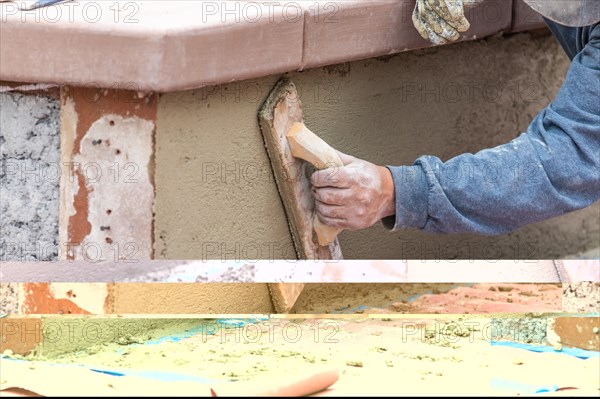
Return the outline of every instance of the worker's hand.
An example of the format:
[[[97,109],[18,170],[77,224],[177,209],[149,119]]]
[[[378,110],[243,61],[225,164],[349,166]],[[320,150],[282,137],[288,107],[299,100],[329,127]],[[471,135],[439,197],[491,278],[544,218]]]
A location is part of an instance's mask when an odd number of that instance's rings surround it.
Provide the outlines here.
[[[370,227],[385,217],[395,215],[395,196],[394,185],[391,173],[386,167],[376,165],[339,152],[338,153],[345,166],[327,169],[315,172],[311,178],[316,205],[317,216],[324,224],[341,229],[357,230]]]
[[[465,32],[470,28],[470,24],[466,18],[464,12],[465,3],[474,3],[477,1],[471,0],[417,0],[416,6],[413,15],[413,23],[423,38],[437,45],[457,40],[460,36],[460,32]]]

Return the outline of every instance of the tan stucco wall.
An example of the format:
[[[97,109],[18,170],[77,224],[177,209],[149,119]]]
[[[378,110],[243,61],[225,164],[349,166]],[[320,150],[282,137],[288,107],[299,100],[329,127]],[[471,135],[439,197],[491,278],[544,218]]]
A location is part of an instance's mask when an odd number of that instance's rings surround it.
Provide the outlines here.
[[[243,283],[236,284],[222,283],[209,283],[205,284],[187,283],[170,284],[166,283],[121,283],[114,286],[114,295],[113,314],[137,314],[141,313],[152,314],[249,314],[270,313],[274,311],[267,284]]]
[[[219,259],[222,253],[230,260],[243,253],[249,257],[257,255],[264,259],[271,248],[290,252],[289,258],[295,256],[284,212],[257,123],[257,110],[262,97],[253,102],[228,96],[221,101],[220,93],[215,100],[206,101],[210,89],[170,94],[161,95],[157,119],[156,148],[155,252],[156,258]],[[275,84],[277,76],[258,82],[265,89]],[[249,173],[260,173],[256,178]]]
[[[569,62],[552,36],[533,37],[526,33],[512,36],[450,46],[290,74],[300,93],[307,125],[338,150],[381,164],[409,164],[422,154],[437,155],[443,159],[507,142],[525,130],[536,113],[551,101],[564,78]],[[192,91],[161,95],[159,99],[156,138],[156,172],[155,233],[157,258],[179,259],[224,258],[229,259],[288,258],[293,256],[290,237],[282,205],[273,180],[257,121],[257,110],[279,76]],[[498,237],[467,235],[442,236],[413,231],[389,233],[379,225],[361,232],[344,232],[340,237],[344,257],[348,259],[423,258],[560,258],[586,251],[593,256],[600,238],[599,203],[590,208],[524,228],[514,233]],[[407,92],[420,86],[437,94]],[[456,88],[462,90],[458,101]],[[222,176],[225,170],[236,171]]]

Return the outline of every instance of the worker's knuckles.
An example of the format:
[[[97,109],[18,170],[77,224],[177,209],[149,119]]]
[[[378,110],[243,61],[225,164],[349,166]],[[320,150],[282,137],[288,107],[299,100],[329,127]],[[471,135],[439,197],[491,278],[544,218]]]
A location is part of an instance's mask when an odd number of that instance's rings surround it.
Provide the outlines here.
[[[346,187],[350,186],[354,183],[355,179],[355,172],[351,166],[346,166],[342,167],[336,168],[332,176],[337,182],[339,187],[343,186]]]
[[[317,212],[325,217],[343,221],[338,223],[345,223],[344,228],[360,228],[369,227],[372,219],[372,212],[370,208],[350,202],[340,206],[329,206],[322,204],[318,204],[316,208]]]
[[[353,202],[355,202],[357,207],[358,206],[363,207],[365,206],[369,206],[371,204],[372,200],[372,196],[369,192],[362,190],[357,192],[356,193],[353,198]]]
[[[352,167],[339,167],[320,171],[314,173],[311,178],[312,186],[324,188],[327,187],[346,188],[350,188],[357,185],[361,177],[360,172]]]
[[[361,207],[359,207],[355,209],[354,213],[354,217],[357,219],[361,220],[365,218],[368,214],[368,212],[365,208]]]
[[[372,226],[375,222],[369,213],[365,211],[357,212],[356,209],[351,210],[347,208],[342,212],[341,216],[331,216],[317,212],[317,216],[321,222],[331,227],[350,230],[360,230]]]
[[[347,209],[343,207],[337,206],[329,206],[322,204],[317,204],[316,211],[320,214],[326,217],[336,219],[344,219],[348,217],[349,213]]]
[[[326,169],[317,171],[311,176],[311,181],[312,185],[317,187],[336,186],[341,183],[338,174],[339,168],[335,168]]]
[[[315,190],[314,195],[316,200],[322,203],[330,205],[341,205],[347,202],[347,195],[342,192],[342,190],[330,189],[325,188],[321,189]]]

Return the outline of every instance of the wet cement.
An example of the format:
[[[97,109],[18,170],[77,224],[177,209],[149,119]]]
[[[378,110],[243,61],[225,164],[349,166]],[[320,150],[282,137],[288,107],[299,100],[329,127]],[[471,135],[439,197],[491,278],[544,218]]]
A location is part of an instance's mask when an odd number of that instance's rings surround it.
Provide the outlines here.
[[[237,328],[229,326],[179,339],[166,339],[141,343],[137,341],[105,343],[100,349],[86,350],[54,357],[29,356],[25,359],[33,361],[44,359],[57,363],[76,364],[107,370],[159,371],[218,380],[241,381],[264,377],[276,378],[321,366],[332,366],[340,369],[341,377],[331,394],[419,394],[529,393],[544,386],[572,387],[598,389],[597,376],[600,370],[597,358],[582,360],[558,352],[541,354],[513,348],[491,347],[489,333],[492,320],[479,317],[427,318],[391,319],[336,320],[332,319],[255,321]]]
[[[340,313],[361,314],[370,313],[443,314],[462,314],[512,312],[562,312],[561,284],[409,284],[405,283],[391,284],[386,283],[356,284],[330,283],[326,284],[306,284],[291,313],[316,313],[331,314]]]

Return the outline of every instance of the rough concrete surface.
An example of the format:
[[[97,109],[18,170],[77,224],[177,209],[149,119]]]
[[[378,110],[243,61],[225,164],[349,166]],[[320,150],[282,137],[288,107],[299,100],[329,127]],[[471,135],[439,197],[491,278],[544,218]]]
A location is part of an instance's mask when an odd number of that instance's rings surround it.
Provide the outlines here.
[[[508,142],[524,131],[537,113],[551,102],[564,79],[569,61],[553,36],[524,33],[381,58],[287,74],[299,90],[307,126],[338,150],[381,164],[410,164],[421,155],[430,154],[446,159],[465,152],[473,152]],[[287,223],[258,126],[256,112],[279,76],[264,78],[192,91],[162,95],[159,100],[156,139],[156,210],[155,229],[157,258],[182,259],[206,258],[223,259],[290,258],[294,255]],[[554,259],[584,253],[597,248],[600,241],[600,207],[598,203],[589,208],[523,228],[507,235],[491,237],[471,235],[434,235],[416,231],[388,232],[380,224],[359,232],[346,231],[339,236],[345,259],[415,259],[428,258],[455,259]]]
[[[58,246],[59,184],[60,177],[59,158],[59,100],[41,95],[30,95],[15,93],[0,93],[0,232],[0,260],[24,260],[45,261],[56,260],[58,256]]]
[[[479,314],[545,312],[561,312],[561,287],[556,284],[443,284],[383,283],[361,284],[327,283],[329,284],[306,284],[291,313],[304,314],[439,314]]]
[[[565,312],[580,313],[600,313],[600,283],[596,282],[577,282],[576,283],[563,284],[563,309]]]
[[[501,318],[493,319],[492,326],[492,339],[496,341],[504,341],[502,340],[517,342],[532,344],[548,344],[547,337],[547,318],[542,318],[523,317],[521,318]]]
[[[340,369],[340,379],[327,394],[337,396],[368,395],[472,395],[476,394],[517,395],[532,395],[540,387],[579,388],[569,393],[579,393],[584,389],[597,395],[600,364],[595,357],[585,360],[560,353],[537,353],[521,349],[490,345],[490,319],[465,317],[458,315],[451,318],[335,320],[323,319],[248,321],[239,323],[241,328],[233,329],[226,326],[208,333],[208,328],[182,338],[177,335],[149,341],[144,335],[132,336],[129,342],[107,342],[80,352],[41,358],[60,364],[82,365],[96,369],[120,370],[131,373],[143,371],[166,372],[220,381],[245,381],[261,379],[270,386],[286,376],[295,375],[320,367],[334,367]],[[40,356],[30,355],[31,367],[35,369]],[[152,392],[139,392],[144,396]]]
[[[0,283],[0,314],[17,314],[19,306],[18,299],[18,283]]]
[[[307,283],[290,313],[301,314],[463,314],[532,313],[562,312],[562,287],[558,284],[522,284],[500,283],[468,284],[428,283]],[[190,314],[266,314],[274,312],[272,298],[266,283],[229,283],[225,282],[191,283],[178,282],[166,283],[145,282],[138,283],[18,283],[20,314]],[[278,290],[290,289],[284,284]]]
[[[142,317],[133,319],[118,317],[100,317],[80,316],[69,318],[48,316],[42,318],[42,323],[38,337],[32,334],[24,339],[39,338],[38,344],[30,355],[43,358],[67,356],[83,351],[90,353],[100,350],[106,343],[113,343],[118,347],[155,340],[159,340],[163,337],[195,329],[199,326],[206,325],[207,321],[190,318],[146,318]],[[17,329],[18,334],[22,332]]]

